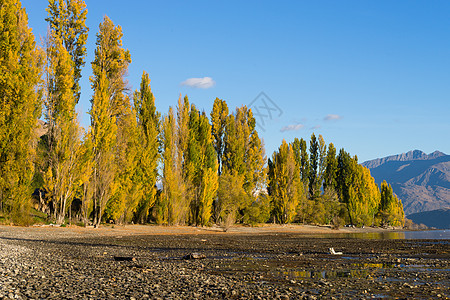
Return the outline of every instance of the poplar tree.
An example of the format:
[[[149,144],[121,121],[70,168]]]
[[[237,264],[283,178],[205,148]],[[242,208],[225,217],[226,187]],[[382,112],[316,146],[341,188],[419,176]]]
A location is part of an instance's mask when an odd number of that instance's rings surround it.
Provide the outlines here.
[[[217,192],[218,185],[217,162],[217,156],[213,144],[213,140],[211,132],[211,126],[206,114],[199,112],[194,105],[191,105],[189,117],[189,139],[187,148],[187,152],[185,164],[185,170],[187,179],[193,188],[190,203],[191,210],[190,215],[190,222],[197,225],[206,225],[209,221],[212,214],[212,204]]]
[[[42,108],[41,77],[43,56],[41,50],[37,47],[31,30],[28,26],[28,17],[19,0],[3,0],[0,6],[0,141],[0,210],[7,214],[12,213],[13,222],[26,222],[31,196],[31,183],[34,172],[33,160],[35,155],[37,118],[41,115]]]
[[[358,164],[357,167],[359,171],[361,178],[362,184],[360,190],[360,203],[358,206],[362,208],[359,212],[362,225],[373,226],[375,223],[375,215],[377,214],[380,203],[381,198],[380,191],[377,184],[376,185],[375,180],[371,175],[369,169]]]
[[[80,141],[81,131],[77,121],[77,115],[75,111],[75,101],[72,90],[74,77],[73,63],[69,54],[63,46],[61,40],[56,36],[50,36],[47,47],[47,60],[48,64],[46,69],[46,96],[45,105],[46,111],[45,115],[47,122],[47,160],[46,169],[44,175],[44,189],[46,193],[46,197],[52,203],[54,218],[58,224],[64,223],[66,212],[70,205],[76,191],[76,185],[80,176],[77,166],[80,154]]]
[[[380,192],[375,182],[368,169],[358,164],[356,156],[352,157],[345,151],[341,149],[337,159],[338,163],[337,180],[337,190],[340,200],[346,205],[348,220],[351,224],[362,226],[360,225],[373,225],[375,221],[375,217],[377,213],[380,201]]]
[[[320,195],[320,190],[322,186],[323,182],[324,174],[326,167],[326,162],[327,148],[326,144],[322,135],[319,135],[318,142],[318,174],[317,176],[318,180],[316,183],[316,190]]]
[[[236,109],[234,113],[229,115],[227,119],[226,128],[224,139],[225,146],[222,158],[222,173],[226,172],[232,176],[228,179],[234,182],[238,182],[242,179],[243,187],[248,197],[239,197],[240,201],[235,201],[236,211],[240,212],[242,219],[246,216],[242,215],[248,211],[247,208],[255,201],[265,186],[266,182],[266,176],[264,148],[256,129],[256,123],[252,111],[245,106]],[[222,206],[223,199],[218,198],[218,206]]]
[[[229,112],[228,107],[225,101],[221,99],[217,98],[214,101],[213,108],[211,112],[212,134],[214,138],[214,147],[216,151],[217,155],[218,165],[218,174],[221,175],[222,171],[222,162],[224,151],[225,145],[225,141],[226,125]]]
[[[84,138],[81,144],[81,147],[78,165],[80,175],[77,195],[81,201],[81,217],[83,221],[85,228],[89,223],[89,219],[93,209],[93,192],[94,186],[93,175],[94,167],[92,139],[92,132],[88,131],[84,136]]]
[[[269,186],[269,194],[272,199],[273,211],[272,213],[276,222],[283,224],[292,222],[296,214],[296,209],[302,196],[303,188],[300,178],[299,168],[296,162],[295,154],[292,145],[283,140],[282,143],[277,152],[273,152],[272,159],[268,162],[269,168],[268,174]]]
[[[175,134],[177,148],[176,151],[176,166],[181,174],[179,185],[182,189],[182,193],[179,199],[180,203],[178,207],[183,207],[183,211],[178,215],[184,218],[183,222],[189,222],[190,203],[194,195],[194,187],[188,172],[187,170],[188,162],[188,148],[190,137],[190,107],[189,100],[186,95],[183,99],[180,94],[177,105],[177,109],[176,136]]]
[[[131,105],[129,96],[126,96],[121,113],[117,115],[117,132],[115,152],[115,167],[116,171],[115,182],[115,192],[108,204],[107,209],[107,217],[115,221],[116,224],[123,224],[128,222],[132,219],[143,193],[143,184],[140,166],[140,154],[142,147],[141,141],[139,139],[139,129],[137,125],[136,112]]]
[[[154,96],[151,90],[149,75],[144,71],[141,79],[140,90],[134,92],[134,99],[137,115],[139,130],[139,144],[141,144],[139,161],[140,173],[140,180],[143,186],[143,194],[140,200],[137,215],[137,221],[141,223],[146,222],[150,209],[155,202],[156,190],[156,183],[158,175],[158,163],[160,160],[160,114],[156,109]]]
[[[128,66],[131,60],[129,51],[122,48],[122,30],[120,26],[114,26],[113,22],[106,16],[100,25],[96,43],[95,58],[92,64],[93,74],[90,78],[94,92],[94,95],[91,101],[92,107],[90,111],[94,166],[93,176],[94,222],[95,227],[100,224],[107,202],[114,193],[115,188],[114,181],[116,170],[114,158],[114,152],[117,141],[117,126],[116,119],[121,110],[124,105],[125,98],[123,93],[126,87],[126,83],[124,79]]]
[[[349,196],[346,204],[349,212],[349,216],[353,224],[360,226],[365,225],[374,225],[374,217],[378,207],[380,199],[380,194],[378,188],[370,174],[370,171],[357,163],[356,156],[350,160],[351,181],[349,187]]]
[[[338,164],[336,156],[336,149],[332,142],[328,145],[328,149],[326,159],[326,167],[324,173],[324,181],[323,183],[324,191],[328,189],[335,190],[336,190],[337,181],[337,170]]]
[[[307,143],[302,137],[300,140],[300,153],[301,157],[300,174],[302,182],[304,187],[304,191],[306,192],[308,191],[309,181],[310,166],[309,161],[309,157],[307,149]]]
[[[383,224],[387,224],[393,226],[404,226],[404,215],[403,206],[401,201],[393,192],[391,185],[384,181],[381,184],[381,193],[379,207],[379,216]]]
[[[159,205],[158,212],[160,215],[160,223],[166,223],[170,225],[175,225],[182,224],[185,222],[189,208],[184,190],[185,186],[183,177],[181,160],[182,156],[179,153],[178,137],[176,120],[172,107],[170,107],[168,114],[164,117],[162,127],[162,139],[163,149],[162,153],[163,173],[162,181],[163,185],[163,191],[161,197],[161,204]]]
[[[86,49],[85,45],[87,40],[89,28],[85,25],[86,21],[87,11],[85,2],[82,0],[49,0],[49,4],[46,10],[48,13],[48,17],[45,21],[49,22],[51,34],[57,37],[61,40],[63,45],[70,55],[74,65],[74,80],[72,88],[76,103],[78,103],[80,96],[80,88],[79,81],[81,77],[81,68],[85,65]]]
[[[264,147],[258,135],[256,128],[256,123],[252,111],[245,106],[236,109],[235,113],[229,116],[227,122],[227,128],[225,138],[225,148],[223,158],[223,170],[227,169],[231,172],[244,176],[244,189],[251,198],[265,183],[266,177],[266,171],[264,167],[265,159]]]
[[[311,136],[309,151],[310,153],[310,162],[309,167],[310,165],[309,174],[309,195],[310,199],[315,199],[321,191],[318,188],[318,184],[319,178],[318,178],[319,156],[319,144],[316,137],[314,133]]]

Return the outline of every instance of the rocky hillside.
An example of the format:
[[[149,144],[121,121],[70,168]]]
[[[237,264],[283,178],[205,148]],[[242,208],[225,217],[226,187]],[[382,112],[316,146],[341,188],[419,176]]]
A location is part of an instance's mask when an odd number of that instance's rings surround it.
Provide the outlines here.
[[[392,185],[394,191],[402,201],[406,215],[421,212],[442,209],[450,207],[450,156],[438,151],[428,154],[418,150],[410,151],[411,152],[368,161],[361,164],[370,169],[372,175],[378,184],[385,180]]]
[[[425,224],[429,227],[432,227],[442,229],[450,229],[450,208],[445,209],[441,209],[430,211],[415,213],[408,216],[414,223],[419,224]]]

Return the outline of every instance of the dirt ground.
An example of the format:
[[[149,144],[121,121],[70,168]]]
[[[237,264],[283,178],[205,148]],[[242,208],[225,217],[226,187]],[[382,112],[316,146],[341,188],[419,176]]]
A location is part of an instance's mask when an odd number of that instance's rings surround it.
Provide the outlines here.
[[[135,225],[123,227],[102,227],[98,229],[73,227],[64,228],[48,227],[0,227],[0,298],[25,299],[245,299],[379,299],[383,298],[408,299],[450,299],[450,244],[448,240],[358,239],[347,237],[346,233],[385,232],[383,229],[366,228],[362,229],[346,228],[337,231],[326,227],[296,226],[231,227],[226,233],[220,228],[139,226]],[[330,247],[343,254],[330,254]]]

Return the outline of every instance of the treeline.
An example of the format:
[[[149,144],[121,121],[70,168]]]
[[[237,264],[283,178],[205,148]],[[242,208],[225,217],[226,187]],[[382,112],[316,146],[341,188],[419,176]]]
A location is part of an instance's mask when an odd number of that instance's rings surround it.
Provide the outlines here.
[[[4,218],[14,223],[31,224],[30,211],[32,207],[45,213],[49,220],[63,225],[67,219],[97,226],[102,222],[127,223],[189,224],[206,225],[214,223],[226,226],[236,223],[254,224],[267,222],[286,223],[291,222],[333,224],[378,225],[382,224],[401,225],[404,219],[402,205],[385,182],[378,188],[368,169],[359,165],[356,158],[341,149],[338,155],[332,143],[327,147],[322,137],[313,134],[309,143],[302,139],[287,144],[285,140],[267,163],[262,142],[258,135],[252,111],[243,105],[230,112],[225,101],[216,98],[209,117],[186,98],[179,97],[177,106],[163,116],[157,111],[148,75],[144,70],[139,90],[129,92],[125,78],[131,59],[130,51],[122,47],[122,29],[105,16],[99,27],[90,81],[93,92],[90,111],[91,125],[86,131],[78,123],[75,107],[80,98],[81,70],[85,64],[88,29],[86,25],[87,8],[83,0],[49,0],[48,15],[49,33],[41,47],[37,46],[27,22],[27,16],[19,0],[4,0],[0,8],[0,95],[2,103],[0,110],[0,209]]]
[[[308,149],[306,140],[297,138],[289,144],[284,141],[268,162],[268,193],[272,200],[272,214],[274,222],[285,223],[293,222],[341,225],[346,224],[351,224],[359,226],[386,225],[399,226],[404,224],[404,215],[402,203],[393,193],[392,187],[384,181],[379,189],[368,169],[360,165],[356,156],[352,157],[342,148],[337,155],[333,142],[327,146],[321,134],[318,138],[312,133]]]

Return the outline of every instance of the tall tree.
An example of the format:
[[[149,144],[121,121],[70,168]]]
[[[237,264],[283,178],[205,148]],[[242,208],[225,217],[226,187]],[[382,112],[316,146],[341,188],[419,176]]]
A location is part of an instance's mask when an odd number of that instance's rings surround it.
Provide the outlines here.
[[[338,163],[337,180],[337,190],[340,201],[346,205],[348,220],[351,224],[358,225],[374,225],[374,218],[377,212],[380,201],[380,192],[375,182],[368,169],[358,164],[356,156],[351,157],[350,154],[343,149],[341,149],[337,159]]]
[[[235,113],[228,116],[227,120],[225,138],[225,147],[222,162],[223,163],[222,172],[227,172],[233,175],[243,176],[243,187],[247,194],[248,203],[239,203],[240,207],[237,210],[242,212],[254,201],[256,196],[265,186],[266,180],[265,158],[264,147],[260,139],[256,130],[256,123],[251,110],[244,106],[236,109]]]
[[[314,133],[311,136],[309,151],[310,153],[310,162],[309,167],[310,165],[309,174],[309,195],[311,199],[315,199],[319,194],[320,193],[320,189],[318,188],[318,184],[319,178],[318,178],[319,156],[319,144],[316,137]]]
[[[161,115],[156,109],[154,96],[151,90],[149,75],[144,70],[141,80],[140,91],[135,91],[134,96],[135,105],[137,112],[139,131],[139,141],[141,146],[140,153],[140,172],[141,176],[140,180],[143,184],[144,192],[142,197],[139,202],[139,207],[137,213],[137,221],[143,223],[147,221],[149,210],[153,205],[155,201],[156,191],[156,183],[158,175],[158,164],[160,160],[160,121]]]
[[[86,49],[85,45],[87,40],[89,28],[85,25],[86,21],[87,11],[85,2],[82,0],[49,0],[49,5],[47,9],[48,17],[46,20],[50,25],[50,30],[53,35],[59,37],[64,47],[69,53],[74,64],[74,80],[72,88],[76,103],[78,103],[80,96],[80,88],[79,81],[81,77],[81,68],[85,65]]]
[[[90,78],[94,92],[94,95],[91,101],[92,107],[90,111],[94,166],[93,179],[94,187],[93,191],[94,207],[94,223],[96,227],[100,224],[107,202],[114,193],[114,181],[115,173],[114,152],[117,140],[117,130],[116,117],[121,112],[125,102],[124,91],[126,87],[126,83],[124,79],[128,66],[131,60],[129,51],[122,48],[122,30],[120,26],[114,26],[113,22],[106,16],[100,25],[96,45],[95,58],[92,64],[93,74]]]
[[[69,54],[63,46],[59,36],[50,36],[47,47],[47,60],[48,64],[46,69],[46,98],[45,102],[47,126],[47,164],[44,177],[44,188],[46,192],[46,196],[53,205],[54,217],[58,224],[63,224],[67,209],[68,209],[74,196],[80,175],[77,166],[79,160],[80,152],[80,143],[81,131],[77,121],[77,115],[75,111],[75,101],[72,90],[74,77],[73,76],[73,63]]]
[[[326,166],[324,174],[324,181],[323,183],[324,191],[328,189],[335,190],[336,190],[337,180],[337,170],[338,164],[336,156],[336,149],[332,142],[328,145],[328,149],[326,159]]]
[[[351,200],[353,191],[351,193],[353,178],[353,174],[352,170],[353,162],[350,154],[343,149],[340,149],[337,160],[338,160],[337,185],[337,190],[340,201],[346,205],[348,212],[348,204]],[[353,224],[352,216],[349,212],[349,223]]]
[[[320,195],[320,190],[322,186],[323,182],[324,174],[326,167],[326,162],[327,148],[326,144],[322,135],[319,135],[318,142],[319,147],[318,148],[318,174],[317,176],[318,180],[316,183],[316,189]]]
[[[173,109],[170,106],[169,113],[164,118],[162,128],[162,135],[163,149],[162,153],[163,173],[162,181],[163,183],[163,192],[161,198],[161,202],[159,210],[160,218],[160,223],[167,223],[170,225],[174,225],[183,224],[187,218],[188,208],[187,198],[185,194],[185,185],[181,161],[183,155],[179,155],[178,134],[176,120]]]
[[[213,144],[213,140],[211,132],[211,126],[206,114],[199,112],[194,105],[191,105],[189,120],[189,138],[185,165],[185,169],[187,180],[193,188],[190,204],[191,208],[191,218],[190,222],[199,225],[206,225],[209,221],[212,214],[212,204],[217,192],[218,185],[217,162],[217,156]]]
[[[384,181],[381,184],[381,194],[379,206],[379,210],[381,217],[383,223],[393,226],[404,226],[404,215],[403,206],[401,201],[393,192],[391,185]]]
[[[309,163],[309,157],[307,149],[307,143],[302,137],[300,140],[300,153],[301,157],[300,174],[302,182],[304,187],[304,191],[306,192],[308,191],[309,181],[310,166]]]
[[[296,209],[300,199],[302,198],[303,188],[300,178],[300,173],[292,145],[288,144],[284,139],[277,152],[273,153],[272,158],[269,162],[269,170],[268,174],[269,182],[268,189],[273,201],[273,211],[272,213],[276,221],[283,224],[292,222],[296,214]]]
[[[115,192],[111,199],[107,205],[107,217],[115,221],[116,224],[122,224],[130,222],[136,210],[143,193],[143,185],[142,174],[140,166],[141,141],[139,139],[139,129],[137,125],[136,113],[135,109],[131,105],[129,96],[126,96],[121,113],[117,115],[117,133],[115,151],[115,168],[116,172],[115,181]]]
[[[79,169],[78,171],[81,176],[79,180],[79,187],[77,195],[81,201],[81,217],[83,221],[85,227],[89,224],[89,220],[93,209],[93,190],[94,186],[93,177],[94,165],[93,154],[92,139],[91,134],[93,132],[89,131],[85,134],[81,145],[81,149],[80,154],[78,165]]]
[[[225,144],[225,140],[226,124],[229,112],[228,107],[225,101],[221,99],[217,98],[214,101],[213,108],[211,112],[212,134],[214,138],[214,146],[217,153],[218,165],[218,174],[220,175],[222,172],[222,159],[224,152]]]
[[[30,206],[30,188],[34,170],[33,161],[35,153],[37,120],[42,110],[41,77],[43,56],[41,51],[36,45],[33,34],[28,26],[28,17],[19,0],[3,0],[0,6],[0,135],[0,210],[7,214],[12,213],[13,221],[20,222],[22,217],[26,218],[27,210]]]
[[[190,107],[189,100],[186,95],[183,99],[180,94],[177,106],[176,132],[175,137],[176,141],[175,164],[177,172],[180,172],[181,177],[179,183],[179,185],[182,190],[179,198],[180,202],[178,207],[183,208],[179,215],[179,223],[189,222],[189,204],[194,195],[194,187],[190,179],[187,167],[188,165],[188,149],[190,137]]]
[[[227,128],[225,138],[224,165],[223,169],[227,168],[229,170],[244,176],[244,188],[250,196],[261,186],[261,182],[264,182],[265,178],[264,159],[265,161],[264,148],[256,130],[256,123],[252,111],[245,106],[236,109],[234,115],[229,115],[227,122]]]

